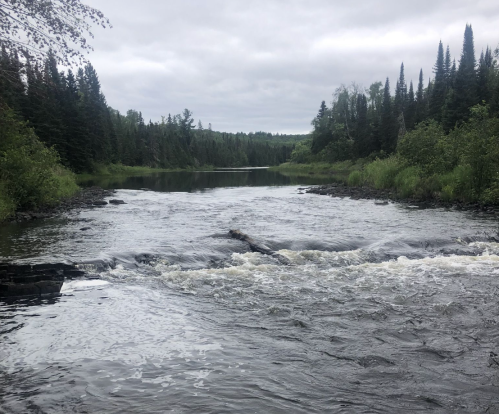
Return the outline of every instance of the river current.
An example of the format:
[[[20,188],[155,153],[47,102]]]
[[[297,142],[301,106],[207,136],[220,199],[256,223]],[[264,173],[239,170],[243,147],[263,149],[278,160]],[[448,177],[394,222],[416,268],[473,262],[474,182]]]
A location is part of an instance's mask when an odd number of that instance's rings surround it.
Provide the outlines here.
[[[184,174],[182,179],[172,173],[103,184],[118,188],[113,197],[127,204],[82,209],[49,220],[0,226],[0,260],[22,263],[73,262],[100,279],[66,280],[59,297],[0,301],[0,413],[394,413],[417,412],[454,413],[499,413],[499,267],[498,220],[490,216],[444,209],[421,209],[416,206],[306,194],[297,183],[313,184],[314,178],[289,179],[264,171]],[[239,229],[291,261],[287,266],[273,257],[251,252],[246,243],[228,237],[229,229]]]

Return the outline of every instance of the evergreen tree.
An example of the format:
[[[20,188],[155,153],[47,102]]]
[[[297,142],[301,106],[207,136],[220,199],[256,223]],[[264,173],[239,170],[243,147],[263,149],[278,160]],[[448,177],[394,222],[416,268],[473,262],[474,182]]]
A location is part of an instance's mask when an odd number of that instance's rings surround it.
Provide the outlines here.
[[[438,48],[437,59],[434,68],[435,77],[429,103],[429,116],[437,121],[441,120],[442,109],[445,99],[447,84],[446,69],[444,59],[444,55],[442,42],[440,40]]]
[[[321,104],[317,117],[317,118],[321,119],[322,118],[326,115],[328,107],[327,109],[327,107],[325,101],[322,101]]]
[[[396,116],[404,113],[407,105],[407,85],[405,79],[404,69],[404,65],[402,62],[400,69],[400,73],[399,78],[396,85],[396,89],[394,107],[394,112]]]
[[[368,119],[368,109],[367,98],[365,94],[358,94],[356,104],[356,111],[357,115],[355,143],[355,152],[358,157],[365,157],[369,155],[374,149],[370,143],[370,139]]]
[[[476,63],[474,47],[473,33],[471,25],[466,25],[463,44],[463,48],[453,88],[454,91],[452,100],[447,107],[451,108],[444,124],[445,129],[448,130],[453,127],[457,123],[462,122],[468,119],[470,107],[478,103],[478,92],[477,88]]]
[[[91,162],[91,152],[89,136],[88,132],[82,112],[79,107],[79,94],[75,76],[71,70],[68,70],[65,86],[63,100],[62,111],[65,128],[65,136],[67,148],[67,161],[68,165],[74,172],[81,173],[87,171],[91,171],[92,167]]]
[[[482,50],[478,66],[477,77],[477,89],[478,99],[480,103],[484,102],[488,104],[492,96],[493,85],[491,84],[493,83],[492,79],[494,75],[493,70],[493,59],[491,51],[488,46],[484,55]]]
[[[397,137],[397,131],[396,120],[393,113],[391,100],[389,79],[387,77],[384,88],[382,107],[381,110],[381,122],[380,126],[381,144],[381,149],[387,153],[391,153],[395,150]]]
[[[424,83],[423,72],[421,68],[419,75],[418,87],[416,94],[416,103],[415,116],[414,121],[415,125],[423,121],[427,117],[425,97],[424,86],[423,81]]]
[[[445,62],[444,67],[445,71],[446,87],[447,88],[451,87],[452,69],[452,64],[450,50],[449,46],[447,45],[445,57]]]
[[[415,97],[413,84],[411,80],[407,100],[407,108],[405,114],[405,120],[407,129],[410,130],[414,128],[416,116],[417,107],[417,103]]]

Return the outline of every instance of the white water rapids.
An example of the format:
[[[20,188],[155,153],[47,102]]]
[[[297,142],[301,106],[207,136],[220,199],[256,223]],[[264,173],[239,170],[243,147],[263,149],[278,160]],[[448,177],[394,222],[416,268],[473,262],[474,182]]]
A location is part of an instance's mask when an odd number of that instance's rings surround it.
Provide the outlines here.
[[[296,186],[219,188],[189,193],[120,189],[113,198],[123,199],[128,204],[85,210],[55,219],[2,230],[1,257],[16,262],[74,261],[88,272],[100,276],[100,280],[67,280],[59,297],[0,302],[0,413],[124,413],[264,413],[399,413],[404,412],[471,413],[499,413],[499,245],[496,241],[497,219],[468,212],[409,208],[401,204],[377,205],[371,200],[354,200],[304,194]],[[227,236],[228,229],[238,229],[262,241],[291,262],[287,267],[272,257],[250,252],[244,243]]]

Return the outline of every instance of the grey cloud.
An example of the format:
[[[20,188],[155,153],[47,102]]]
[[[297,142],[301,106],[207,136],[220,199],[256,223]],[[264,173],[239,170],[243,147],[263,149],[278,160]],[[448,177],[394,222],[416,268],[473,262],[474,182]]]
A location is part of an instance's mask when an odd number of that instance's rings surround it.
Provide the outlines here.
[[[114,27],[111,31],[95,30],[94,53],[89,57],[99,74],[103,90],[110,105],[123,112],[130,108],[141,110],[146,119],[159,120],[161,115],[179,113],[187,106],[206,126],[210,121],[215,129],[229,131],[307,132],[322,100],[329,102],[335,89],[340,85],[355,82],[365,87],[388,76],[394,86],[402,60],[406,66],[406,79],[416,81],[422,67],[427,81],[434,63],[439,39],[450,46],[452,54],[458,61],[465,23],[473,23],[477,54],[488,44],[495,47],[499,41],[496,29],[499,25],[499,5],[494,1],[420,1],[416,2],[374,1],[341,1],[259,0],[236,1],[232,0],[171,0],[166,2],[117,0],[85,2],[101,10],[112,20]]]

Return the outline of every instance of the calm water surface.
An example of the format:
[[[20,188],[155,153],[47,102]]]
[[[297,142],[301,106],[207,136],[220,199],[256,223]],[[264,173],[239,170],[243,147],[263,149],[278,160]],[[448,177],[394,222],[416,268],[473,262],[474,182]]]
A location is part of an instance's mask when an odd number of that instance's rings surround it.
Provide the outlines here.
[[[491,413],[499,410],[499,252],[497,219],[470,213],[438,209],[424,210],[396,204],[376,205],[370,200],[354,200],[304,194],[299,184],[313,184],[313,177],[295,179],[261,171],[163,174],[98,184],[119,188],[114,196],[128,204],[76,211],[51,220],[0,227],[0,258],[20,262],[71,261],[102,278],[98,280],[76,280],[65,282],[61,297],[0,302],[0,413],[192,413],[391,413],[414,412],[460,413]],[[227,237],[228,229],[241,229],[289,259],[292,265],[285,266],[271,257],[251,252],[244,243]]]

